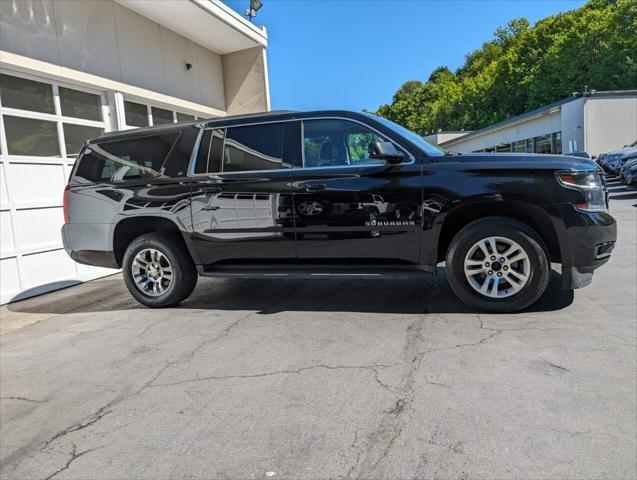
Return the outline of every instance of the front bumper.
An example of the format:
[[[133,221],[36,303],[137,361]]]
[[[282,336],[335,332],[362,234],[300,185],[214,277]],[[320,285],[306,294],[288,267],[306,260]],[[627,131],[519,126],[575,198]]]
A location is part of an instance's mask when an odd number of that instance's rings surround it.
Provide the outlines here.
[[[608,212],[585,212],[577,209],[571,204],[554,205],[550,208],[559,242],[562,266],[562,288],[571,289],[581,288],[591,283],[594,270],[605,264],[609,259],[615,244],[617,236],[616,220]]]

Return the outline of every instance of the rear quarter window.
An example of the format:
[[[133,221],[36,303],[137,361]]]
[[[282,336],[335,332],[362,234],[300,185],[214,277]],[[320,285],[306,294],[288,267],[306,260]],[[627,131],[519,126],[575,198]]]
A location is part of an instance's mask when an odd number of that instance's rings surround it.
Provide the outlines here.
[[[193,126],[186,129],[157,135],[127,139],[106,141],[102,142],[98,141],[85,147],[78,161],[78,165],[72,179],[80,183],[89,182],[114,182],[147,178],[164,177],[178,177],[186,174],[191,152],[199,130]]]

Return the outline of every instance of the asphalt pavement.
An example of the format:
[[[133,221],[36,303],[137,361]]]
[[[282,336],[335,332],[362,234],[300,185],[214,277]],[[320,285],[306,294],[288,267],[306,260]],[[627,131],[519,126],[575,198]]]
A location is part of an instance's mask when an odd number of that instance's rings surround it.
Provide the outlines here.
[[[592,286],[572,292],[559,289],[559,274],[554,272],[547,294],[526,313],[497,315],[471,312],[453,297],[440,267],[434,287],[415,282],[359,280],[272,280],[202,279],[192,297],[178,308],[159,310],[144,309],[129,296],[119,274],[0,308],[0,478],[5,479],[165,479],[182,478],[279,479],[376,478],[497,479],[637,479],[637,194],[611,181],[611,211],[618,221],[619,241],[610,262],[596,273]]]

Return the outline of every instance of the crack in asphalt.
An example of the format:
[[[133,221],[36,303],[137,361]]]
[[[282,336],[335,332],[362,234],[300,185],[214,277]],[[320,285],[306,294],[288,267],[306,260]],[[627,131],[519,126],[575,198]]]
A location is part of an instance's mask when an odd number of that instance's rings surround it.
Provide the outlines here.
[[[115,407],[122,402],[127,399],[140,394],[161,376],[165,371],[173,366],[188,360],[192,358],[201,348],[228,335],[232,329],[241,321],[237,320],[222,330],[222,332],[213,338],[199,344],[192,350],[182,355],[176,360],[168,360],[151,379],[146,382],[133,392],[127,393],[122,393],[101,407],[95,412],[84,419],[58,432],[45,441],[40,449],[41,451],[46,449],[53,443],[69,434],[83,430],[93,425],[112,412]]]
[[[287,369],[251,374],[226,375],[199,377],[181,380],[175,382],[157,383],[153,383],[148,387],[160,387],[171,386],[208,381],[249,378],[259,378],[285,374],[299,374],[303,372],[315,369],[326,369],[330,370],[349,369],[359,369],[370,370],[374,372],[378,369],[389,368],[396,365],[373,364],[369,365],[338,365],[316,364],[295,369]]]
[[[20,396],[2,396],[4,397],[0,397],[0,400],[12,400],[28,402],[33,403],[45,403],[48,401],[46,400],[37,400],[24,397]]]
[[[70,452],[71,457],[62,468],[61,468],[44,478],[43,480],[49,480],[51,479],[63,471],[68,469],[75,460],[88,453],[97,449],[88,449],[81,452],[77,454],[77,448],[74,443],[73,446],[71,453]]]

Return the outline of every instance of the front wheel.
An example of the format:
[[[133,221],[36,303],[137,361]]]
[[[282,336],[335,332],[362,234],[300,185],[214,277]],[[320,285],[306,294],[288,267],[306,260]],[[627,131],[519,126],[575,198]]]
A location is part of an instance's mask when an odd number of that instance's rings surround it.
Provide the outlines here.
[[[195,287],[197,279],[197,272],[190,255],[181,241],[163,236],[155,233],[149,233],[141,236],[132,241],[125,252],[122,265],[124,280],[131,294],[142,304],[149,307],[166,307],[175,306],[188,297]]]
[[[542,239],[527,225],[512,219],[501,217],[489,217],[474,221],[459,231],[452,241],[446,256],[447,276],[450,286],[459,299],[469,307],[492,312],[512,312],[524,309],[538,300],[547,287],[550,275],[550,265]]]

